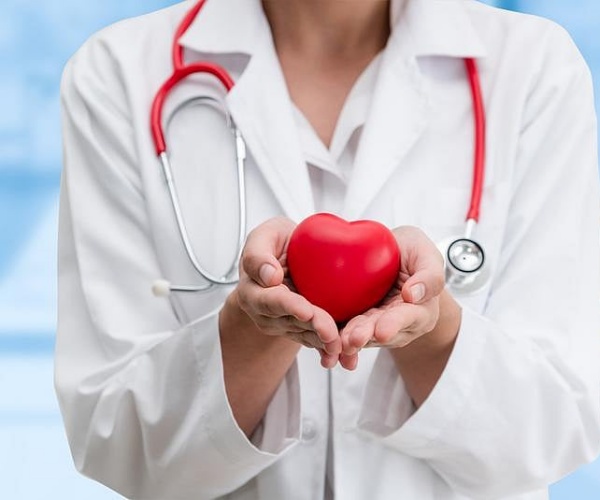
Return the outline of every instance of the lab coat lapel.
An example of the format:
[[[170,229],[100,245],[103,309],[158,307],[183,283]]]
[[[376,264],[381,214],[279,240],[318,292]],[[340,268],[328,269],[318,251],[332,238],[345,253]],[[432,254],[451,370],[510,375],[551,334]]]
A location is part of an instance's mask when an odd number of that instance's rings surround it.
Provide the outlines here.
[[[287,215],[294,220],[299,221],[314,212],[314,206],[308,171],[301,148],[293,113],[293,109],[282,72],[277,59],[269,33],[265,32],[262,43],[254,54],[242,76],[228,96],[227,101],[234,120],[239,128],[258,167]]]
[[[385,51],[368,118],[364,128],[345,202],[344,215],[351,220],[360,217],[377,195],[390,176],[422,135],[429,121],[430,115],[430,106],[425,85],[414,58],[410,53],[410,46],[402,42]]]
[[[425,132],[432,115],[432,103],[427,81],[419,69],[419,58],[425,56],[440,56],[460,58],[471,57],[477,58],[486,56],[484,46],[467,13],[466,2],[446,0],[394,0],[392,6],[393,32],[385,51],[368,118],[364,128],[344,206],[344,215],[351,220],[361,217],[389,178],[399,168],[403,168],[403,161]]]
[[[259,0],[207,0],[206,5],[180,41],[187,48],[198,53],[186,56],[188,60],[208,58],[217,62],[227,61],[227,54],[246,54],[251,57],[226,99],[228,108],[247,145],[250,154],[287,216],[298,221],[314,212],[314,206],[308,171],[304,161],[293,113],[293,109],[282,72],[275,51],[268,24]]]

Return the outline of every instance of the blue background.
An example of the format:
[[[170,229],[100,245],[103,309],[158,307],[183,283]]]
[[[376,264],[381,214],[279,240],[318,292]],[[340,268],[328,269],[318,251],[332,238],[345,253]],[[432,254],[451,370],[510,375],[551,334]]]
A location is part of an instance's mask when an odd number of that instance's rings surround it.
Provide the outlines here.
[[[104,0],[100,2],[83,2],[79,0],[3,0],[0,10],[0,175],[0,498],[10,500],[49,498],[94,500],[120,497],[102,486],[80,476],[73,468],[52,386],[52,359],[55,324],[57,207],[61,157],[58,86],[62,69],[67,59],[91,33],[119,19],[143,13],[174,3],[166,0]],[[595,74],[597,86],[600,81],[600,37],[595,34],[600,20],[600,7],[595,0],[523,0],[488,2],[556,19],[571,32]],[[552,488],[552,500],[598,500],[600,496],[600,461],[581,469]]]

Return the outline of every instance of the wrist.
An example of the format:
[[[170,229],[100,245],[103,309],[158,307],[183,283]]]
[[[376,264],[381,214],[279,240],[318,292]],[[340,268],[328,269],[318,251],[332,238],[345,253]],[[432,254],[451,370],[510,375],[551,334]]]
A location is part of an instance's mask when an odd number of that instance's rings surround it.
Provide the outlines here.
[[[458,304],[445,289],[439,297],[439,315],[438,320],[433,330],[417,339],[406,347],[393,349],[390,350],[398,371],[405,383],[407,390],[416,406],[419,407],[426,400],[444,371],[453,349],[460,329],[462,311]]]
[[[226,394],[234,416],[238,424],[245,434],[250,437],[263,417],[274,394],[295,359],[300,346],[285,338],[267,335],[260,330],[249,315],[240,307],[235,289],[228,297],[219,315],[219,331],[223,364],[223,371]]]
[[[411,362],[417,362],[425,358],[435,358],[441,356],[448,357],[452,350],[460,329],[462,311],[459,305],[450,294],[447,290],[443,290],[439,297],[439,314],[438,319],[433,329],[429,332],[423,335],[405,347],[401,348],[393,349],[394,357],[399,361],[408,363]]]

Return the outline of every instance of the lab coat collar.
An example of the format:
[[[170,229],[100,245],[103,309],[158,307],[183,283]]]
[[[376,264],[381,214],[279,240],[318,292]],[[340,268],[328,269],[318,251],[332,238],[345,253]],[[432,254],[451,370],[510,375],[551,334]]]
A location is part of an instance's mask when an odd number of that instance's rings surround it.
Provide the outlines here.
[[[416,60],[420,56],[480,57],[486,54],[466,11],[467,0],[392,0],[391,18],[394,28],[385,52],[370,112],[355,160],[354,171],[349,185],[343,212],[348,219],[360,217],[384,184],[425,130],[430,116],[430,99]],[[200,53],[217,54],[238,53],[251,55],[248,64],[227,97],[227,105],[265,179],[287,215],[298,222],[315,210],[309,177],[285,81],[278,63],[269,28],[260,0],[207,0],[204,8],[180,41],[184,47]],[[373,151],[377,154],[374,162]]]
[[[466,11],[466,5],[470,0],[391,0],[391,22],[393,31],[409,29],[413,47],[415,56],[427,56],[484,57],[486,52],[483,44],[471,22]],[[260,37],[260,33],[270,29],[263,12],[260,0],[206,0],[205,6],[179,41],[183,46],[198,52],[211,53],[233,53],[252,54]],[[198,0],[186,0],[190,7]]]
[[[252,54],[256,47],[256,43],[264,32],[269,30],[269,26],[261,6],[261,0],[206,0],[204,5],[186,32],[180,39],[180,44],[184,47],[202,53],[229,53]],[[198,0],[187,0],[190,9]]]
[[[468,57],[478,58],[486,57],[486,49],[467,12],[468,4],[475,0],[406,0],[406,5],[396,7],[396,11],[391,11],[395,18],[396,32],[407,30],[410,34],[413,49],[413,53],[416,57],[425,56]],[[392,35],[391,42],[401,38]]]

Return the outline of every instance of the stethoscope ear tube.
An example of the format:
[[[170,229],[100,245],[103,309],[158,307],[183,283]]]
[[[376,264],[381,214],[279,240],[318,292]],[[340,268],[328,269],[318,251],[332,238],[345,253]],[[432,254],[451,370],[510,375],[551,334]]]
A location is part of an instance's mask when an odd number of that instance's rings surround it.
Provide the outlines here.
[[[157,297],[168,297],[173,292],[183,292],[194,293],[207,291],[213,287],[213,284],[199,285],[173,285],[167,280],[159,279],[154,281],[152,288],[153,295]]]
[[[230,114],[224,109],[227,125],[233,131],[236,153],[236,162],[238,182],[239,218],[238,251],[229,269],[224,276],[218,277],[207,271],[200,263],[192,246],[184,219],[175,185],[163,127],[163,111],[166,100],[175,86],[190,75],[201,73],[207,73],[216,77],[228,92],[234,87],[234,81],[226,70],[217,64],[200,62],[187,65],[183,64],[182,53],[177,42],[201,8],[204,2],[200,1],[189,13],[176,32],[173,55],[174,72],[161,86],[153,101],[151,111],[151,131],[156,153],[159,158],[182,243],[193,268],[209,283],[205,285],[189,285],[175,286],[164,280],[157,280],[152,287],[154,295],[165,296],[173,291],[190,292],[206,291],[215,285],[231,285],[238,282],[237,267],[242,251],[245,238],[247,222],[246,209],[245,174],[246,145]],[[206,100],[218,101],[209,97],[195,97],[184,102],[175,109],[173,115],[191,103]]]
[[[167,151],[167,147],[163,127],[163,111],[166,100],[173,88],[183,80],[193,74],[202,73],[209,73],[216,77],[223,85],[228,93],[233,88],[234,84],[233,80],[227,71],[217,64],[199,62],[181,67],[175,69],[173,73],[162,85],[154,98],[151,109],[151,131],[153,142],[155,146],[156,155],[159,156]]]
[[[239,216],[238,251],[228,271],[222,277],[218,277],[207,271],[199,262],[190,240],[175,185],[169,156],[166,151],[159,155],[161,165],[169,196],[181,239],[187,255],[195,270],[211,285],[231,285],[238,282],[237,271],[237,265],[241,256],[246,230],[245,169],[246,147],[240,133],[234,125],[233,133],[235,138],[237,172],[238,176]],[[198,286],[169,286],[171,291],[202,291],[209,288],[202,285]],[[156,290],[163,290],[160,285]]]

